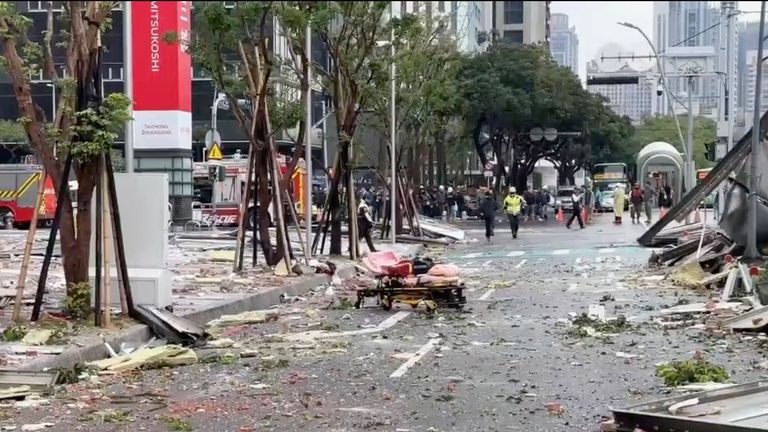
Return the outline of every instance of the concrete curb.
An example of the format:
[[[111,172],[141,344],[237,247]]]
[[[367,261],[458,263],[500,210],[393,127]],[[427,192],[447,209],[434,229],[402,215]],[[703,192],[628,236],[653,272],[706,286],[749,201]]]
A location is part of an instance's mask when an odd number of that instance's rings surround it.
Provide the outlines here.
[[[278,303],[280,295],[284,293],[292,296],[305,294],[316,286],[330,282],[331,278],[327,275],[314,275],[306,280],[280,287],[272,287],[250,296],[240,299],[183,315],[183,317],[201,325],[226,314],[236,314],[252,310],[266,309]],[[68,349],[61,354],[33,361],[19,367],[19,371],[37,371],[58,368],[70,368],[78,364],[103,359],[109,355],[102,341],[90,345]],[[147,325],[137,324],[103,340],[116,349],[123,343],[137,345],[149,340],[153,335]],[[342,264],[337,270],[336,274],[343,280],[353,277],[358,273],[354,264]],[[423,245],[416,248],[414,255],[421,253]]]

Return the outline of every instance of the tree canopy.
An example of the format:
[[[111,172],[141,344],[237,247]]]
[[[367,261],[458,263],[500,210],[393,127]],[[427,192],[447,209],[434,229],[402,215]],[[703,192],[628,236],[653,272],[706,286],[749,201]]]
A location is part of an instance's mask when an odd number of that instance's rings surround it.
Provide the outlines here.
[[[481,160],[485,163],[489,144],[497,161],[497,177],[507,176],[509,184],[524,186],[537,161],[543,158],[552,160],[565,177],[572,177],[575,170],[591,166],[594,156],[610,151],[629,135],[630,129],[628,121],[617,116],[605,106],[604,99],[585,90],[575,75],[569,69],[556,65],[545,47],[538,45],[514,45],[496,41],[482,54],[464,59],[460,75],[465,103],[466,122],[475,132],[473,137]],[[552,141],[531,139],[529,132],[535,127],[556,129],[561,133],[569,133]],[[508,172],[505,165],[509,159],[511,168]]]
[[[673,116],[648,117],[643,123],[635,128],[634,133],[623,147],[618,147],[616,155],[622,160],[634,164],[638,152],[646,145],[652,142],[661,141],[669,143],[682,152],[684,151],[681,144]],[[716,140],[716,124],[713,120],[702,117],[695,117],[693,124],[693,136],[694,140],[693,157],[697,168],[705,168],[710,167],[714,164],[706,159],[706,146]],[[687,116],[680,116],[679,121],[683,129],[683,135],[686,135]]]

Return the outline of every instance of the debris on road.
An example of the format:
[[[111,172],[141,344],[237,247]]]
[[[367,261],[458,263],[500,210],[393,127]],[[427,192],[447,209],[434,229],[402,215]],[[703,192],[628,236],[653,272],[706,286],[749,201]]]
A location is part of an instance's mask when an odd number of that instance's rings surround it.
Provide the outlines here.
[[[168,366],[179,366],[192,364],[198,361],[197,355],[193,350],[179,346],[173,345],[165,345],[158,347],[138,349],[129,354],[88,363],[87,366],[102,370],[119,372],[144,368],[152,368]]]
[[[278,320],[279,316],[279,312],[272,310],[257,310],[253,311],[249,311],[234,315],[224,315],[207,323],[207,328],[215,328],[253,324],[260,324],[265,322]]]

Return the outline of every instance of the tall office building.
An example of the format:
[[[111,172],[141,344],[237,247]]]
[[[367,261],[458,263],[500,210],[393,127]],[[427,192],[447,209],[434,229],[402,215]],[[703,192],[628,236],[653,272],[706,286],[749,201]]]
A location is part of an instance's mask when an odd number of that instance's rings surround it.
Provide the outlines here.
[[[558,64],[569,68],[576,74],[578,74],[578,55],[579,41],[577,36],[575,27],[569,27],[569,20],[566,14],[556,13],[551,15],[550,24],[551,29],[550,44],[550,50],[554,59]]]
[[[654,29],[652,38],[657,51],[664,53],[673,47],[711,47],[715,56],[719,56],[721,44],[719,20],[721,15],[719,2],[695,1],[654,1]],[[696,114],[710,115],[719,102],[719,95],[723,85],[718,77],[697,77],[693,82],[693,98],[700,109]],[[683,78],[670,78],[668,84],[669,89],[679,97],[687,96],[687,80]],[[669,112],[669,106],[665,101],[664,97],[659,97],[656,104],[660,113],[665,114]],[[662,58],[666,71],[672,72],[670,59]],[[717,67],[719,58],[715,58],[714,63]]]
[[[489,1],[491,13],[492,19],[491,25],[494,32],[501,39],[515,43],[548,43],[550,36],[550,1]]]
[[[483,46],[478,40],[478,34],[490,30],[485,24],[490,21],[486,18],[489,9],[486,1],[393,1],[392,4],[395,15],[416,14],[427,17],[433,20],[444,20],[446,25],[446,32],[455,38],[459,50],[466,53],[482,51]]]

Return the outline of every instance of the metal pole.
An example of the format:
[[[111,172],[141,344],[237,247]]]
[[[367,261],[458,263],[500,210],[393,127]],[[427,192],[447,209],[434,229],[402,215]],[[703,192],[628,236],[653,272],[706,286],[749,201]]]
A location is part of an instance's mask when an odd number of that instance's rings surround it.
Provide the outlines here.
[[[323,92],[322,109],[323,116],[322,125],[322,135],[323,157],[324,170],[328,169],[328,160],[327,125],[327,119],[329,115],[326,112],[326,104],[325,95]],[[330,179],[326,174],[326,194],[330,186]]]
[[[693,89],[693,77],[688,77],[688,93],[687,97],[688,111],[688,116],[687,135],[685,155],[686,166],[685,181],[686,192],[690,191],[693,187],[693,139],[694,118],[692,97]]]
[[[51,82],[50,87],[51,85],[52,91],[52,121],[55,125],[57,111],[56,102],[56,88],[55,83]]]
[[[757,54],[755,88],[755,96],[753,110],[753,118],[752,139],[750,159],[749,182],[749,208],[747,216],[747,229],[748,227],[747,245],[744,256],[747,259],[756,259],[760,258],[760,253],[757,248],[757,216],[756,218],[757,206],[758,172],[759,166],[757,157],[763,131],[760,131],[761,103],[763,58],[765,31],[765,22],[766,2],[761,0],[761,9],[759,33]]]
[[[122,1],[123,19],[123,48],[124,56],[123,69],[124,91],[128,98],[133,99],[132,64],[132,33],[131,1]],[[129,107],[129,120],[126,121],[124,135],[124,144],[125,168],[127,173],[134,173],[133,124],[132,118],[133,112],[133,104],[131,103]]]
[[[306,57],[309,65],[307,69],[307,88],[305,98],[305,107],[306,111],[305,116],[305,163],[306,167],[305,196],[305,215],[306,233],[305,238],[306,242],[305,257],[308,265],[311,257],[312,209],[312,194],[313,188],[312,181],[313,177],[312,144],[311,133],[313,128],[312,121],[312,98],[311,79],[312,73],[311,60],[312,56],[311,41],[311,27],[307,24],[305,46]]]
[[[722,2],[727,4],[726,13],[726,51],[727,91],[726,95],[727,99],[726,104],[727,109],[726,118],[728,126],[727,149],[729,152],[733,147],[733,131],[735,119],[735,70],[736,52],[734,49],[734,43],[736,26],[734,24],[735,13],[734,12],[734,2],[731,1],[727,2]]]
[[[390,149],[391,151],[391,184],[390,201],[391,205],[390,232],[391,241],[393,245],[396,243],[396,218],[397,213],[396,208],[397,204],[397,181],[396,138],[396,74],[394,36],[394,26],[390,33],[390,53],[391,57],[390,78],[391,84],[390,107],[391,123],[390,127],[391,143]],[[394,19],[394,3],[390,1],[390,19]]]

